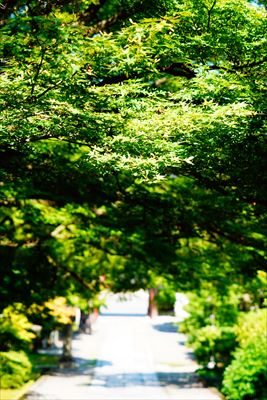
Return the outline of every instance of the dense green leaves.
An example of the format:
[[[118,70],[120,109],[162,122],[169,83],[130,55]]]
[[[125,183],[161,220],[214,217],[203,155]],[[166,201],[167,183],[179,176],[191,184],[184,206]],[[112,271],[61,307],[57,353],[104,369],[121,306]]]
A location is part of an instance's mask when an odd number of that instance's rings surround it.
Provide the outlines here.
[[[241,319],[238,338],[240,343],[240,348],[237,349],[234,355],[234,359],[230,366],[225,371],[223,383],[223,390],[228,399],[240,399],[251,398],[264,399],[266,396],[266,359],[267,355],[266,348],[266,309],[251,312]]]
[[[115,291],[150,286],[153,272],[175,280],[179,288],[198,287],[204,276],[225,288],[230,277],[238,282],[249,279],[266,266],[266,86],[266,10],[244,0],[192,1],[156,1],[151,5],[146,2],[100,1],[56,1],[52,2],[20,1],[5,2],[1,25],[1,122],[0,135],[1,267],[4,273],[3,294],[6,304],[15,281],[14,301],[40,302],[56,295],[79,291],[85,297],[106,285]]]

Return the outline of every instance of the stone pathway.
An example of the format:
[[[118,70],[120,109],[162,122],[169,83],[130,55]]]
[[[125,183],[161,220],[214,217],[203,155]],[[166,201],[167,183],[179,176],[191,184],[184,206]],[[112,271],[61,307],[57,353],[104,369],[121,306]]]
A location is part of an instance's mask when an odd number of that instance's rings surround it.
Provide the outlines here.
[[[77,369],[59,372],[41,378],[31,389],[25,399],[30,400],[217,400],[221,399],[219,393],[214,390],[203,387],[194,372],[198,368],[191,353],[184,345],[184,335],[177,333],[176,317],[157,317],[152,320],[143,314],[145,310],[140,311],[141,303],[139,298],[139,309],[133,308],[134,300],[128,301],[129,307],[113,298],[105,315],[100,316],[95,326],[93,335],[79,335],[74,339],[73,351],[78,367]],[[92,359],[96,359],[96,365],[92,368]],[[127,309],[132,311],[127,315]]]

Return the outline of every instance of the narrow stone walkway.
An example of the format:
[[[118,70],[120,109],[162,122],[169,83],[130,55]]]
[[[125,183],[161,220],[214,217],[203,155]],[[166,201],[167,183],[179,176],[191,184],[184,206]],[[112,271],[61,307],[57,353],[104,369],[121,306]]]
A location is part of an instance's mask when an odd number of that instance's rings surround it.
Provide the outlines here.
[[[185,337],[177,332],[176,321],[175,317],[157,317],[152,320],[140,312],[135,314],[132,300],[128,305],[132,313],[127,313],[127,304],[114,303],[113,298],[113,305],[108,308],[105,315],[100,316],[95,326],[93,335],[79,335],[74,339],[73,350],[78,368],[72,370],[59,372],[41,378],[31,389],[25,399],[30,400],[220,400],[220,394],[214,390],[203,387],[194,372],[197,366],[190,352],[184,345]],[[94,367],[92,366],[94,358],[96,362]]]

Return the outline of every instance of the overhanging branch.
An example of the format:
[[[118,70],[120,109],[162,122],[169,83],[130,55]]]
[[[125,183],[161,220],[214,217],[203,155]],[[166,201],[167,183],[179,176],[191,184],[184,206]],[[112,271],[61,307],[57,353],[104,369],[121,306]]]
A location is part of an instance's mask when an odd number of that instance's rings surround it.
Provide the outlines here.
[[[174,63],[167,66],[162,66],[158,67],[158,71],[174,76],[185,77],[189,79],[196,77],[196,72],[191,68],[189,66],[182,63]],[[144,77],[145,71],[141,73],[134,72],[127,74],[123,73],[118,75],[101,78],[98,78],[98,82],[94,83],[97,86],[102,86],[110,84],[116,84],[121,83],[127,80],[136,79]]]
[[[57,269],[61,269],[62,270],[68,274],[75,280],[79,283],[85,288],[90,290],[93,291],[96,289],[86,281],[78,274],[74,271],[67,267],[61,264],[59,264],[50,256],[46,256],[47,260],[49,263],[50,264]]]

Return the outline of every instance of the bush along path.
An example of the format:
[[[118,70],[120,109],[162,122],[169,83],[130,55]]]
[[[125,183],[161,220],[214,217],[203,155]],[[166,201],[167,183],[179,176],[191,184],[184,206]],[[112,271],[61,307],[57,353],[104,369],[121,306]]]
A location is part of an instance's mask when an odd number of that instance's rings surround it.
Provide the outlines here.
[[[62,400],[90,400],[128,400],[132,399],[175,400],[197,399],[202,400],[219,400],[222,396],[213,388],[204,388],[195,373],[198,366],[193,359],[192,354],[184,345],[185,336],[177,332],[177,325],[175,317],[165,316],[159,316],[152,319],[144,315],[110,313],[99,317],[94,329],[93,335],[80,334],[73,339],[73,354],[75,358],[76,368],[64,370],[42,377],[30,390],[25,400],[49,400],[53,399]]]

